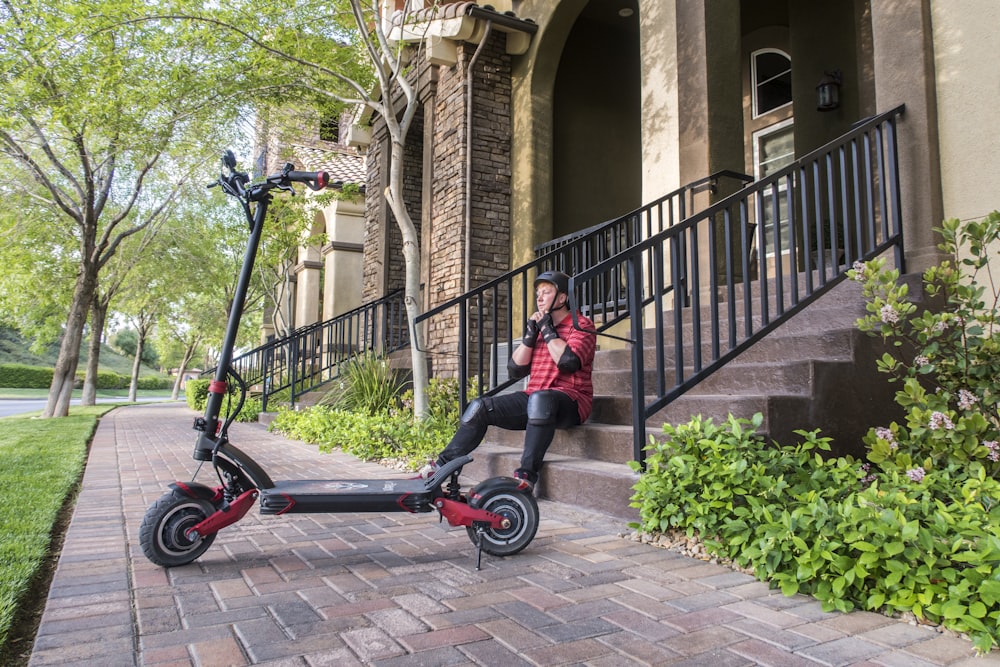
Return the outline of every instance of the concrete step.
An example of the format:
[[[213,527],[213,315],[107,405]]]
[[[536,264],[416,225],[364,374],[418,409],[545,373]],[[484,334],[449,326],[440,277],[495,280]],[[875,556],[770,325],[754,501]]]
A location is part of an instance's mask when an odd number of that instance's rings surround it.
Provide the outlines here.
[[[567,430],[557,430],[547,454],[556,454],[591,461],[602,461],[619,464],[625,464],[635,458],[633,454],[633,430],[630,424],[624,425],[589,422]],[[520,450],[523,446],[524,431],[509,431],[497,428],[491,428],[486,438],[499,445]],[[657,435],[661,432],[660,428],[649,428],[648,434]]]
[[[783,327],[753,344],[736,358],[732,363],[748,363],[817,359],[836,361],[850,361],[853,357],[853,350],[859,340],[868,336],[853,326],[848,328],[834,328],[821,331],[810,330],[800,331]],[[632,378],[632,349],[627,349],[600,350],[595,354],[593,377],[595,393],[602,394],[630,393]],[[646,370],[645,381],[648,387],[655,381],[654,370],[657,362],[655,346],[646,345],[643,354],[643,363]],[[671,340],[663,351],[665,369],[672,371],[677,356]],[[707,365],[714,360],[710,344],[706,342],[702,346],[702,364]],[[693,352],[689,345],[683,351],[683,358],[689,367],[693,359]]]
[[[551,453],[546,456],[539,482],[535,489],[536,497],[562,502],[583,510],[589,509],[627,521],[639,521],[640,517],[637,509],[629,507],[634,485],[640,477],[626,465],[567,456],[556,453]],[[480,481],[495,476],[504,475],[508,476],[520,465],[521,447],[510,447],[496,443],[488,433],[487,439],[473,453],[474,461],[462,472],[471,479]]]

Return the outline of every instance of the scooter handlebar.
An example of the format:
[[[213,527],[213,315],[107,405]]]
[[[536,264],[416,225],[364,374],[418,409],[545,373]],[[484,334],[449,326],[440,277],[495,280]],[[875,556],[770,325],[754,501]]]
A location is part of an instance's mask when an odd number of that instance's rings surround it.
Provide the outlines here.
[[[324,189],[329,183],[329,174],[324,171],[310,172],[312,171],[296,171],[292,169],[293,165],[288,162],[281,172],[267,177],[266,182],[272,186],[281,188],[285,188],[293,183],[301,183],[306,185],[310,190],[317,191]]]
[[[303,183],[313,191],[318,191],[324,189],[329,183],[329,176],[328,172],[322,171],[315,172],[297,171],[289,171],[286,178],[291,182]]]

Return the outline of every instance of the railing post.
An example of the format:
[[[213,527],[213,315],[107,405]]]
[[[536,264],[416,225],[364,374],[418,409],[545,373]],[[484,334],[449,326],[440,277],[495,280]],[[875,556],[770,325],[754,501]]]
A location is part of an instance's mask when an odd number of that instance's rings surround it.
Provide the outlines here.
[[[642,270],[643,262],[641,254],[633,254],[627,261],[627,280],[628,302],[631,326],[632,352],[632,409],[633,431],[633,459],[639,463],[641,470],[645,471],[645,423],[646,417],[643,328],[643,306],[642,289],[643,281]]]
[[[295,406],[298,362],[298,343],[297,338],[289,341],[290,395],[290,408],[294,410]]]

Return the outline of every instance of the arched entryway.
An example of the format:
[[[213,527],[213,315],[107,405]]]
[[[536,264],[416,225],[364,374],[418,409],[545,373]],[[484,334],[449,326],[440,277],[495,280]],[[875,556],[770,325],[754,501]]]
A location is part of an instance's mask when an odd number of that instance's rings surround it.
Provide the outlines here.
[[[617,2],[591,0],[581,10],[572,25],[561,54],[553,88],[552,159],[553,237],[560,237],[622,215],[638,207],[642,197],[640,116],[641,82],[639,67],[639,18],[636,0]]]

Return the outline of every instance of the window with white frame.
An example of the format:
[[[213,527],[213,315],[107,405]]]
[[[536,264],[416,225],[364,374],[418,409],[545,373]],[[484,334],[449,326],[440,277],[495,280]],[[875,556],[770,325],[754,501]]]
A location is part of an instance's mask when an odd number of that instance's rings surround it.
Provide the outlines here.
[[[757,181],[765,178],[792,163],[795,159],[793,121],[789,119],[768,127],[753,134],[754,177]],[[786,180],[782,178],[777,187],[777,201],[774,200],[774,191],[769,189],[762,194],[762,206],[763,218],[757,222],[763,225],[767,242],[767,255],[774,255],[775,204],[777,204],[778,224],[778,236],[780,252],[787,252],[789,248],[788,216],[786,190]]]
[[[752,52],[751,57],[751,74],[753,102],[753,117],[755,118],[785,106],[792,103],[791,58],[784,52],[777,49],[762,49]]]

